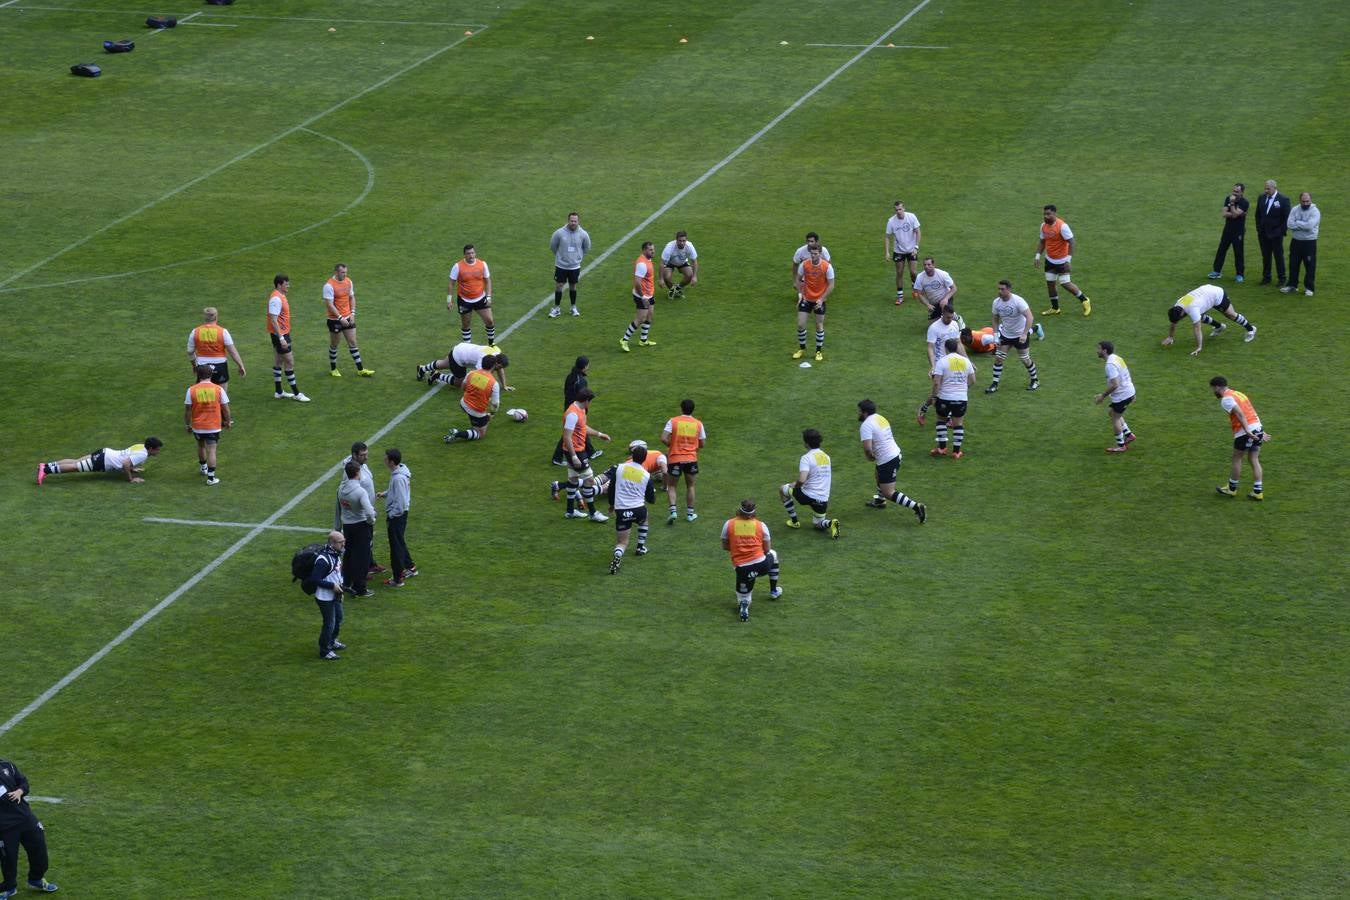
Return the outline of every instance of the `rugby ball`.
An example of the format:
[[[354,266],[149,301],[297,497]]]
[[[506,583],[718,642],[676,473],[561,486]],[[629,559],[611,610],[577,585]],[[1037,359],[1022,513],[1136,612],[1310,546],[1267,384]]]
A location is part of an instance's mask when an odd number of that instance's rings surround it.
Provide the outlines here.
[[[507,410],[507,415],[519,422],[525,422],[528,418],[528,414],[526,410],[522,408],[514,408]]]

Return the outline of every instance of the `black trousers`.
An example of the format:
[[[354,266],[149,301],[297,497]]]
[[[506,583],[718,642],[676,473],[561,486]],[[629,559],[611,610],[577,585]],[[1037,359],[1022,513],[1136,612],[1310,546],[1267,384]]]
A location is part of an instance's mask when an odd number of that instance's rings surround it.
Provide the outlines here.
[[[1300,266],[1306,266],[1306,273],[1304,277],[1304,288],[1309,291],[1314,291],[1317,240],[1304,240],[1292,239],[1289,246],[1289,278],[1287,284],[1296,287],[1300,276]]]
[[[1222,235],[1216,254],[1212,271],[1218,272],[1222,271],[1228,250],[1231,246],[1233,251],[1236,275],[1245,276],[1245,267],[1244,244],[1245,232],[1239,232],[1230,235],[1226,230]]]
[[[365,592],[367,584],[367,575],[371,559],[371,545],[373,538],[373,525],[365,521],[352,524],[343,524],[342,528],[346,541],[346,551],[343,561],[344,584],[350,586],[359,594]]]
[[[387,516],[387,533],[391,563],[390,567],[394,581],[403,581],[403,571],[414,568],[414,563],[406,543],[406,529],[408,518],[408,512],[398,516]]]
[[[1258,234],[1262,261],[1262,282],[1270,281],[1272,272],[1272,258],[1275,265],[1276,280],[1282,285],[1285,281],[1286,272],[1283,235],[1271,237]]]
[[[44,878],[49,866],[49,862],[44,830],[40,822],[35,819],[31,824],[10,827],[0,830],[0,880],[0,891],[9,891],[17,888],[18,855],[20,844],[24,848],[29,862],[28,881],[39,881]]]

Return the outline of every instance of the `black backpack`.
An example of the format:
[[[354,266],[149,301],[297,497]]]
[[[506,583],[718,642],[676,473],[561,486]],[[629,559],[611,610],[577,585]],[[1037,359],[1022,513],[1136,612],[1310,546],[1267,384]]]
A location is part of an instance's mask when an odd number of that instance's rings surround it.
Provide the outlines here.
[[[326,548],[326,544],[314,543],[301,548],[293,555],[292,566],[293,582],[300,581],[302,590],[308,595],[315,595],[318,584],[309,580],[312,574],[316,562],[318,558]]]

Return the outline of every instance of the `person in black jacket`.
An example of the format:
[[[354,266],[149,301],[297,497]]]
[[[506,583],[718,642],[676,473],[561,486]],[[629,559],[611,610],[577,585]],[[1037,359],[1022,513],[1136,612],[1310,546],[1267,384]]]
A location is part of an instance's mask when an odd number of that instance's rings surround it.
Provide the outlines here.
[[[1239,181],[1225,198],[1222,216],[1224,223],[1220,241],[1215,257],[1213,270],[1209,274],[1209,278],[1214,279],[1220,278],[1229,247],[1233,250],[1237,283],[1243,283],[1245,274],[1244,243],[1247,211],[1249,207],[1249,201],[1244,197],[1245,185]]]
[[[589,365],[589,358],[583,355],[577,357],[573,367],[566,377],[563,385],[564,401],[564,411],[575,400],[578,393],[588,385],[587,372]],[[552,461],[554,465],[566,465],[566,457],[563,450],[561,439],[559,439]],[[588,439],[587,444],[587,450],[590,459],[595,459],[603,454],[603,450],[596,450]]]
[[[309,577],[305,580],[316,587],[314,596],[323,620],[318,642],[319,658],[330,661],[340,659],[335,651],[347,648],[338,638],[344,616],[343,604],[342,565],[346,538],[342,532],[334,530],[329,533],[327,544],[316,558]]]
[[[46,892],[55,892],[59,886],[44,879],[49,863],[44,827],[28,805],[27,796],[30,792],[29,783],[18,767],[8,760],[0,759],[0,879],[0,898],[13,898],[17,892],[18,849],[22,845],[28,857],[29,867],[27,883],[30,889]]]
[[[1291,208],[1289,198],[1278,191],[1275,180],[1270,179],[1265,182],[1265,190],[1256,200],[1256,227],[1262,258],[1262,285],[1271,283],[1272,256],[1274,260],[1278,286],[1283,286],[1286,280],[1286,269],[1284,247],[1284,236],[1287,230],[1287,218]]]

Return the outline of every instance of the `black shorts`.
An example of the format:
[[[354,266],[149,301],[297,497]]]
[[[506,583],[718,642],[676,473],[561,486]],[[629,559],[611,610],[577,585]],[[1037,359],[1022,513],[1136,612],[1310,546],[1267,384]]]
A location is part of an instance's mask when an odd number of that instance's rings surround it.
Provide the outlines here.
[[[105,472],[105,461],[104,448],[100,448],[93,451],[89,454],[91,458],[91,470],[94,472]]]
[[[218,443],[220,435],[220,431],[206,432],[198,432],[194,431],[193,434],[198,444],[213,444]]]
[[[826,500],[819,500],[804,493],[800,484],[793,486],[792,495],[793,499],[798,503],[810,507],[815,514],[823,516],[826,513],[828,504]]]
[[[1239,451],[1250,452],[1259,452],[1261,445],[1261,432],[1257,431],[1255,437],[1250,436],[1244,432],[1239,432],[1234,438],[1234,449]]]
[[[937,398],[935,405],[936,412],[939,420],[943,420],[947,418],[960,418],[965,416],[969,401],[948,400],[941,398]]]
[[[563,283],[565,282],[574,287],[578,282],[580,275],[580,269],[565,269],[555,266],[554,275],[554,279],[555,283]]]
[[[892,260],[896,262],[907,261],[918,261],[917,250],[913,251],[907,252],[892,252]]]
[[[684,270],[692,268],[692,261],[687,261],[683,263],[679,263],[672,261],[663,261],[662,266],[663,270],[672,271],[679,271],[684,273]]]
[[[621,509],[615,511],[615,528],[616,532],[628,531],[635,525],[641,526],[646,524],[648,519],[648,509],[644,506],[633,509]]]
[[[1044,270],[1046,274],[1068,274],[1070,271],[1070,262],[1058,263],[1053,263],[1047,258],[1044,264]]]
[[[454,359],[452,354],[448,354],[447,358],[449,362],[449,369],[456,384],[460,383],[467,374],[467,368],[459,363]]]
[[[877,463],[875,472],[876,482],[878,485],[885,484],[894,484],[896,481],[901,460],[900,455],[890,460],[882,463]]]
[[[207,365],[211,370],[211,374],[209,380],[213,383],[220,385],[224,385],[228,383],[229,379],[229,370],[227,361],[218,363],[199,363],[199,365]]]
[[[678,478],[681,474],[696,475],[700,472],[697,461],[691,461],[679,463],[668,463],[668,473],[671,478]]]
[[[1022,338],[1011,338],[999,333],[999,346],[1004,347],[1011,346],[1020,351],[1025,350],[1029,347],[1029,336]]]
[[[945,304],[940,303],[932,305],[928,305],[926,300],[922,301],[928,306],[928,317],[929,321],[934,321],[940,318],[943,308],[954,308],[954,301],[949,301]]]
[[[490,420],[491,416],[479,416],[475,414],[466,412],[471,426],[477,428],[481,428],[487,426]]]
[[[1120,401],[1114,401],[1110,403],[1110,409],[1118,414],[1122,414],[1125,410],[1125,408],[1131,404],[1135,398],[1135,394]]]
[[[481,312],[491,308],[491,303],[486,295],[476,300],[470,301],[458,296],[456,298],[456,304],[458,313],[462,315],[470,314],[475,311]]]
[[[767,555],[763,560],[755,563],[734,567],[736,586],[735,590],[739,594],[746,594],[753,590],[756,579],[770,574],[771,562]]]
[[[818,303],[803,299],[799,301],[797,308],[799,312],[809,313],[813,313],[819,316],[824,316],[826,312],[826,305],[824,301]]]
[[[282,335],[278,335],[274,333],[269,333],[274,350],[277,354],[284,354],[292,352],[292,344],[289,333]]]
[[[1231,306],[1231,302],[1225,291],[1219,303],[1212,308],[1225,313]]]
[[[650,309],[654,307],[655,297],[647,298],[642,298],[635,294],[631,296],[637,310]]]
[[[344,325],[341,319],[326,318],[327,331],[332,334],[338,334],[344,331],[351,330],[355,328],[354,322]]]

